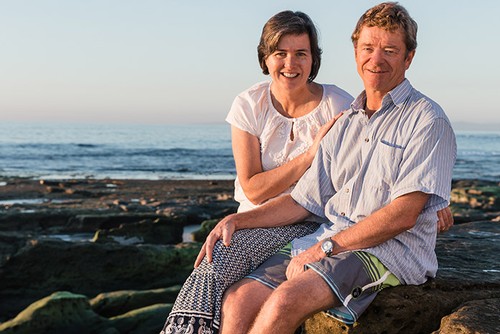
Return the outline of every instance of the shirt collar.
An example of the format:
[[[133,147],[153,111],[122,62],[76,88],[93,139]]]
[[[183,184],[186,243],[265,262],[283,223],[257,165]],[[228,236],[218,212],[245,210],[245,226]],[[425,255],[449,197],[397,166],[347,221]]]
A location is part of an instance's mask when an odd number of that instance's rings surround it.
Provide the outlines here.
[[[388,93],[384,96],[381,109],[387,109],[385,108],[388,104],[392,104],[396,106],[399,106],[404,103],[407,99],[409,95],[413,88],[408,79],[404,79],[401,83]],[[351,104],[351,109],[350,114],[359,112],[364,110],[366,99],[366,91],[363,91]]]

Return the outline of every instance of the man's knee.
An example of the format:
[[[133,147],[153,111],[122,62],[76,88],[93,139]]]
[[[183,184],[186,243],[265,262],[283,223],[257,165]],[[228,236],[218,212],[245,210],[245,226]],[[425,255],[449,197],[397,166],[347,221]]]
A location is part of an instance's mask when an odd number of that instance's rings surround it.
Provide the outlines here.
[[[224,292],[223,297],[223,310],[233,310],[237,309],[239,305],[244,303],[248,298],[252,289],[247,287],[252,284],[253,280],[245,279],[241,279],[243,280],[237,282],[231,286]]]
[[[299,291],[295,288],[287,284],[282,284],[275,290],[272,293],[269,297],[266,302],[266,308],[268,312],[272,312],[276,314],[288,314],[294,310],[300,304],[300,300]]]
[[[304,315],[309,314],[332,307],[338,304],[338,300],[328,285],[319,275],[312,271],[304,272],[299,278],[286,281],[277,288],[269,299],[269,306],[282,314],[291,314]]]
[[[272,289],[257,281],[252,279],[244,278],[227,289],[223,296],[223,311],[229,312],[237,310],[241,308],[250,309],[258,309],[273,291]]]

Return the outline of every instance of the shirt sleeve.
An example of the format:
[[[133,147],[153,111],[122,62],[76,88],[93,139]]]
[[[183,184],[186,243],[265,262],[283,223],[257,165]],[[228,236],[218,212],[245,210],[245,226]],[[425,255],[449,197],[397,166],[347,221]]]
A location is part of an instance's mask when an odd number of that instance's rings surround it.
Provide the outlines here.
[[[235,98],[233,102],[230,110],[225,120],[232,125],[255,136],[259,135],[258,134],[257,123],[255,116],[254,108],[248,99],[244,98],[244,97],[240,95]]]
[[[443,118],[436,118],[428,122],[422,122],[412,135],[410,140],[405,148],[400,166],[400,170],[392,191],[392,200],[405,194],[416,191],[420,191],[432,195],[424,210],[430,209],[434,210],[438,210],[447,206],[449,202],[453,168],[456,158],[456,142],[454,133],[448,121]]]

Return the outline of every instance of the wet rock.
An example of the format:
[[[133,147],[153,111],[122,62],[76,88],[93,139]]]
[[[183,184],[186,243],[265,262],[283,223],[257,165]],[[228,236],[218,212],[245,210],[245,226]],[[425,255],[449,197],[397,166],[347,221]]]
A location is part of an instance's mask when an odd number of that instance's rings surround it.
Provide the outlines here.
[[[193,239],[195,241],[199,242],[203,242],[207,239],[206,238],[210,232],[216,225],[219,221],[219,219],[213,219],[209,220],[206,220],[201,223],[200,229],[192,233]]]
[[[14,333],[18,334],[45,333],[91,333],[93,328],[98,327],[107,321],[96,314],[90,307],[87,297],[69,292],[57,292],[32,304],[13,319],[4,323],[0,324],[0,332],[7,334]]]
[[[3,231],[27,231],[42,232],[48,229],[59,229],[66,224],[72,215],[81,213],[81,211],[73,212],[75,211],[70,212],[66,210],[34,210],[29,209],[21,211],[15,210],[9,210],[9,212],[0,213],[0,229]]]
[[[168,303],[173,303],[182,285],[177,285],[167,288],[156,289],[143,291],[131,290],[127,290],[104,293],[98,295],[90,301],[91,306],[94,311],[100,315],[108,318],[126,313],[132,310],[138,309],[155,304]]]
[[[154,220],[148,219],[140,221],[136,223],[120,224],[117,228],[113,228],[108,230],[99,230],[97,231],[93,241],[98,242],[117,242],[121,244],[140,244],[144,243],[151,244],[176,244],[182,242],[183,226],[174,223],[169,219],[162,217]]]
[[[0,232],[0,267],[14,254],[20,249],[25,246],[29,236],[24,233],[14,232]]]
[[[498,261],[497,254],[500,254],[500,222],[486,221],[479,221],[468,223],[455,225],[447,232],[438,234],[436,246],[436,251],[439,265],[438,276],[442,278],[454,281],[469,282],[500,282],[500,269],[498,265]]]
[[[156,304],[134,310],[109,319],[100,316],[93,311],[86,296],[65,292],[56,292],[32,304],[12,320],[0,324],[0,332],[7,334],[58,333],[79,334],[92,333],[109,334],[156,333],[163,320],[171,309],[172,304]]]
[[[98,230],[104,230],[116,228],[129,224],[138,223],[145,220],[153,220],[160,219],[164,220],[168,218],[154,214],[133,213],[128,213],[112,214],[108,213],[76,215],[76,216],[70,218],[65,229],[66,231],[79,232],[95,232]]]
[[[170,309],[174,292],[163,288],[182,283],[191,270],[200,245],[167,246],[157,239],[145,240],[144,235],[155,234],[153,228],[155,219],[169,219],[172,224],[182,226],[203,223],[204,230],[197,240],[203,241],[208,232],[220,218],[236,211],[237,203],[232,200],[232,181],[195,181],[93,180],[45,182],[41,184],[27,179],[8,180],[0,190],[3,199],[39,199],[39,204],[5,205],[0,208],[0,321],[6,321],[3,325],[32,303],[56,291],[70,291],[92,297],[90,310],[85,306],[74,313],[77,320],[80,313],[95,311],[87,323],[73,332],[84,333],[94,324],[93,333],[115,334],[124,333],[158,333]],[[436,248],[440,266],[437,278],[421,286],[405,286],[384,290],[354,326],[349,327],[319,313],[306,322],[307,333],[431,333],[451,333],[470,330],[499,332],[495,326],[497,322],[500,277],[497,258],[499,251],[499,208],[500,188],[498,183],[466,180],[453,182],[452,207],[456,223],[449,232],[439,235]],[[38,234],[95,232],[100,229],[100,237],[136,238],[147,245],[122,245],[115,243],[65,242],[52,240],[28,241],[38,238]],[[30,328],[30,332],[55,332],[45,327]],[[70,325],[58,332],[71,333],[75,326]],[[28,322],[40,323],[37,315],[21,327],[26,329]],[[46,187],[61,189],[49,193]],[[55,329],[63,326],[48,322]]]
[[[451,196],[451,208],[456,222],[458,223],[482,220],[490,220],[500,215],[500,186],[498,183],[489,181],[469,180],[453,181]]]
[[[161,329],[161,327],[165,320],[166,316],[170,311],[172,307],[172,304],[156,304],[128,312],[122,315],[110,318],[106,327],[116,329],[118,333],[137,334],[143,334],[148,333],[157,334]],[[96,332],[101,333],[102,329]]]
[[[191,271],[194,260],[199,250],[199,244],[191,244],[174,246],[164,245],[148,245],[126,246],[112,244],[99,244],[88,242],[76,243],[52,240],[35,240],[29,245],[23,248],[5,262],[0,273],[0,315],[8,319],[14,316],[32,302],[55,291],[70,291],[90,296],[94,296],[104,291],[111,291],[135,289],[139,290],[160,288],[182,283]]]

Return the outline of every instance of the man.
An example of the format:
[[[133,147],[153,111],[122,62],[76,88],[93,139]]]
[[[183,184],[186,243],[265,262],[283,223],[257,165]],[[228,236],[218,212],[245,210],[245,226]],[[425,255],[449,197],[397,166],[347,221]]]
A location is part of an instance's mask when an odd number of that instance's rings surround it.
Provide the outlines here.
[[[209,257],[214,244],[220,238],[228,245],[234,230],[252,227],[267,227],[291,224],[316,216],[326,221],[315,234],[293,241],[291,246],[272,257],[246,278],[227,290],[223,308],[221,333],[292,333],[310,315],[323,310],[345,323],[353,324],[382,288],[402,284],[421,284],[437,272],[437,261],[434,249],[436,237],[436,212],[448,205],[453,167],[456,156],[455,137],[449,121],[439,105],[413,88],[405,76],[415,54],[417,25],[404,8],[396,3],[383,3],[370,9],[360,18],[352,36],[358,72],[366,88],[325,138],[312,165],[289,196],[281,197],[255,210],[229,216],[222,220],[210,234],[204,247]]]

